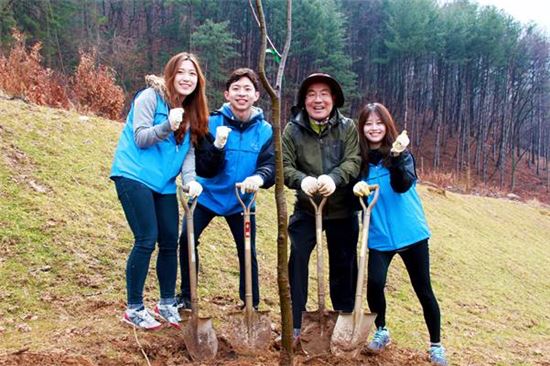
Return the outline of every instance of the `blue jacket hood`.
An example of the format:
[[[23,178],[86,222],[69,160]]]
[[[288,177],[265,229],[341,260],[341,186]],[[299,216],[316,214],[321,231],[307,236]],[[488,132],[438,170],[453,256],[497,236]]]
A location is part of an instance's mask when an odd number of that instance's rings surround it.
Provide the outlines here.
[[[262,109],[256,106],[252,106],[252,110],[251,117],[249,121],[241,121],[236,118],[231,109],[230,103],[226,102],[216,111],[227,117],[230,121],[239,122],[251,123],[264,120],[264,114]]]

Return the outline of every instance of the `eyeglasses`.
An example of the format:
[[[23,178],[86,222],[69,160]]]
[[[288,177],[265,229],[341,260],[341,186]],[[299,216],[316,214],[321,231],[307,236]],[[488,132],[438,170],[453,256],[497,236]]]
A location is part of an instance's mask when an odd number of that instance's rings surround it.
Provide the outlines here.
[[[312,92],[306,94],[305,99],[309,101],[313,101],[317,99],[318,98],[322,100],[328,100],[332,98],[332,94],[330,92],[326,91],[323,91],[318,93]]]

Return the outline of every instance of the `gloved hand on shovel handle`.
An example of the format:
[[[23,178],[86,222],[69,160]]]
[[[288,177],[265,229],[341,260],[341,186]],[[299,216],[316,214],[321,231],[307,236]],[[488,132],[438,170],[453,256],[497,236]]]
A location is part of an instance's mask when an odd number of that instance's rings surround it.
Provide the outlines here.
[[[363,181],[359,181],[359,182],[355,184],[353,188],[353,192],[356,196],[360,197],[369,196],[371,192],[367,183]]]
[[[195,198],[199,196],[202,192],[203,188],[201,184],[195,181],[191,181],[184,187],[187,188],[186,191],[190,198]]]
[[[335,191],[336,187],[334,180],[328,175],[321,175],[317,178],[319,193],[325,197],[329,196]]]
[[[241,194],[248,193],[253,193],[257,191],[264,183],[263,179],[258,175],[248,176],[240,185]]]
[[[392,145],[390,152],[392,156],[397,156],[403,152],[406,149],[410,142],[410,140],[405,129],[402,132],[396,139]]]
[[[318,190],[318,182],[316,178],[309,176],[307,176],[301,180],[301,188],[304,193],[309,196],[313,196]]]

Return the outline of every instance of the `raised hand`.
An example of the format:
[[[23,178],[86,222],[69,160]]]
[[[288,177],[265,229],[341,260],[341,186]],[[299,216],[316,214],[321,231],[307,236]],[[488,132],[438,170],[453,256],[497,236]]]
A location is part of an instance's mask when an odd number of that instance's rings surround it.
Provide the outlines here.
[[[174,108],[170,110],[168,118],[172,131],[174,131],[178,130],[183,118],[184,110],[183,108]]]
[[[396,139],[392,145],[390,152],[392,156],[397,156],[403,152],[406,149],[410,142],[410,140],[405,129],[402,132]]]
[[[214,144],[216,148],[221,149],[224,147],[227,141],[229,133],[231,132],[231,128],[230,128],[226,126],[218,126],[216,129],[216,134]]]

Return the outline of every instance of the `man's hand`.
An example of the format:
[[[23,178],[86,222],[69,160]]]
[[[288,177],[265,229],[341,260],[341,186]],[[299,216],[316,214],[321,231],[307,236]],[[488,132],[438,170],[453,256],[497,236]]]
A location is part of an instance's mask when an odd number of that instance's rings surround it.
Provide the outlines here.
[[[403,152],[406,149],[410,142],[408,135],[406,130],[403,130],[402,132],[396,139],[392,145],[390,152],[392,156],[397,156]]]
[[[371,192],[367,183],[363,181],[359,181],[361,182],[356,183],[353,188],[353,193],[357,196],[361,197],[365,196],[369,196]]]
[[[253,193],[257,191],[264,183],[263,179],[258,175],[254,175],[246,178],[241,184],[240,191],[241,189],[241,194],[248,193]]]
[[[168,118],[172,131],[177,131],[183,118],[184,110],[183,108],[174,108],[170,110]]]
[[[216,129],[216,134],[214,144],[215,148],[222,149],[225,145],[227,141],[229,133],[231,132],[231,128],[230,128],[226,126],[218,126]]]
[[[312,196],[314,194],[318,191],[318,183],[316,178],[310,176],[306,176],[301,182],[301,188],[308,196]]]
[[[328,175],[320,175],[317,180],[319,188],[319,193],[325,197],[329,196],[335,191],[336,187],[334,180]]]
[[[188,189],[187,193],[190,197],[191,198],[195,198],[201,194],[203,190],[203,188],[201,184],[195,181],[190,181],[187,185]]]

